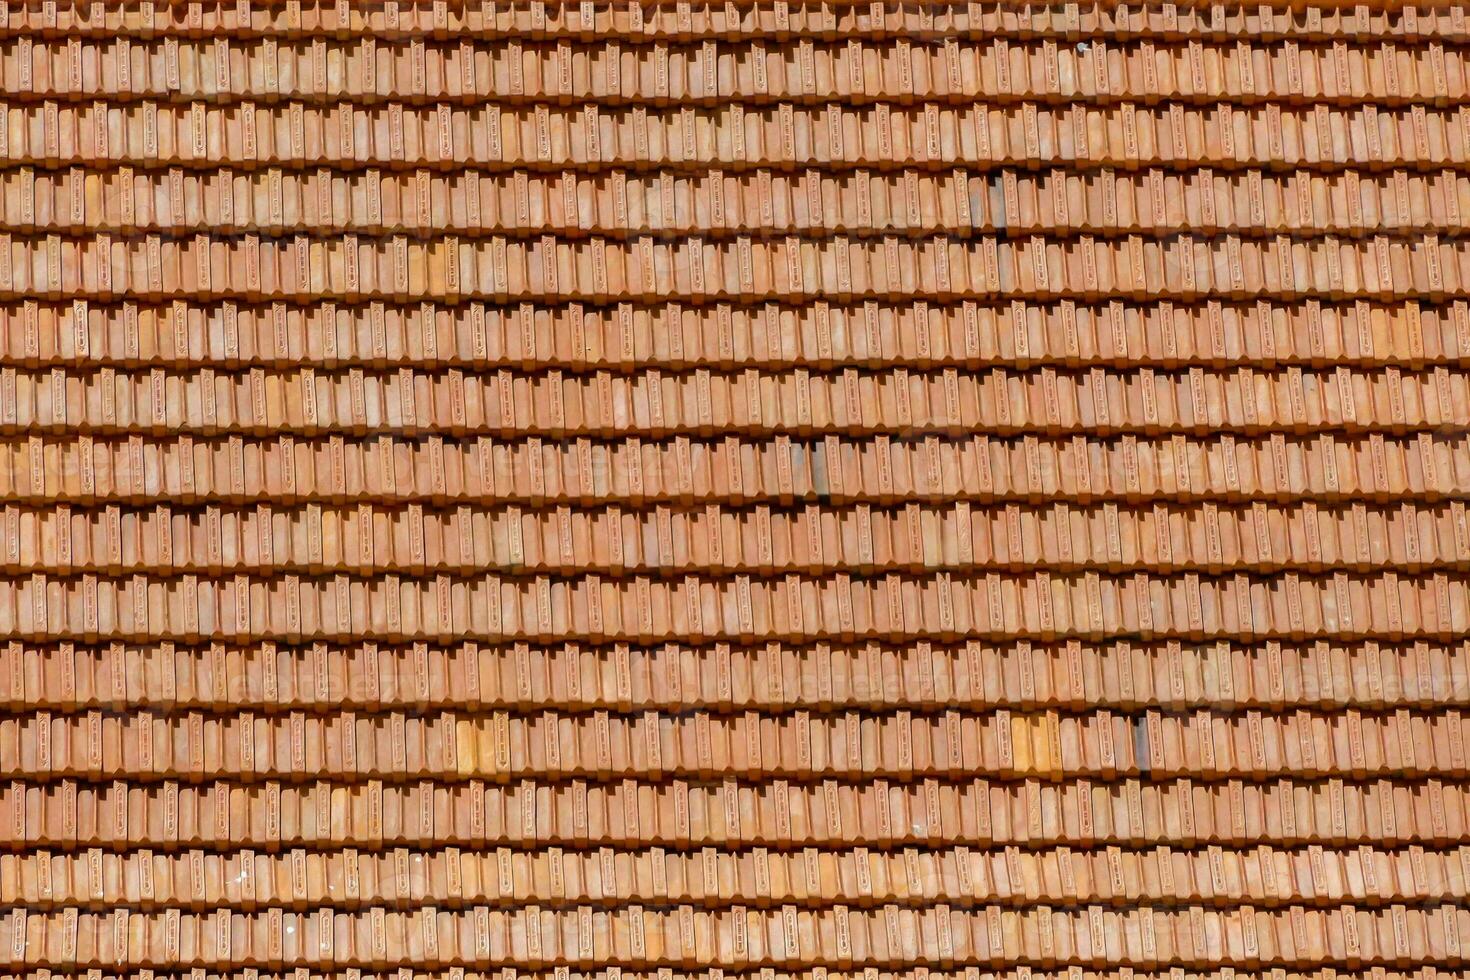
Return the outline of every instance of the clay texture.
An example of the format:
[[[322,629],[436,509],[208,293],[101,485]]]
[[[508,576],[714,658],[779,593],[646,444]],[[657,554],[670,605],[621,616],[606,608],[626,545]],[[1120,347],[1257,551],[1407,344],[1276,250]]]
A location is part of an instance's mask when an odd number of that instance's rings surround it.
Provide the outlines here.
[[[1304,980],[1460,977],[1470,946],[1470,8],[1463,3],[813,2],[809,0],[5,0],[0,3],[0,976],[150,980]]]

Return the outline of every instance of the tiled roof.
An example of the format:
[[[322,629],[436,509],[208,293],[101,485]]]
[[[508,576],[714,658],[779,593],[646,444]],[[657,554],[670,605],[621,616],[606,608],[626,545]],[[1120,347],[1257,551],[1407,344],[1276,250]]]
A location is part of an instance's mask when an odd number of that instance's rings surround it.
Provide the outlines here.
[[[1470,968],[1470,6],[1308,3],[490,0],[0,0],[0,977],[158,980],[805,980],[1435,980]]]

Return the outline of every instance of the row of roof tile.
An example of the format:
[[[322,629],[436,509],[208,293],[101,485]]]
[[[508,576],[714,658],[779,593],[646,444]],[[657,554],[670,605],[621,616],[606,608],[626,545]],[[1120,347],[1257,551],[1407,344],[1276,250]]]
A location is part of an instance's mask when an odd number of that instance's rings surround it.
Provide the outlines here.
[[[673,300],[755,302],[772,298],[803,301],[870,297],[950,300],[964,296],[1048,299],[1116,297],[1190,300],[1227,297],[1240,300],[1266,293],[1285,298],[1459,299],[1470,293],[1470,238],[1435,235],[1253,239],[1235,235],[1143,235],[1063,241],[1034,234],[1023,239],[990,234],[971,237],[786,239],[640,236],[635,239],[473,238],[256,236],[160,235],[31,236],[0,233],[0,297],[161,299],[182,293],[201,298],[320,300],[461,300],[472,296],[507,301],[594,302]]]
[[[124,4],[97,2],[70,4],[42,0],[14,5],[0,24],[0,34],[104,36],[119,33],[148,37],[161,33],[188,36],[307,36],[444,37],[465,35],[482,39],[522,37],[574,37],[585,40],[611,35],[632,39],[771,36],[776,38],[860,36],[937,38],[956,35],[1081,38],[1097,35],[1219,39],[1287,36],[1315,39],[1349,38],[1360,43],[1383,38],[1465,40],[1470,36],[1464,11],[1454,4],[1313,3],[1300,6],[1272,3],[1234,6],[1168,1],[1156,4],[1087,0],[1080,2],[1002,2],[978,0],[910,5],[887,0],[873,2],[780,0],[765,3],[688,0],[677,3],[616,3],[561,0],[389,0],[365,7],[342,0],[148,0]]]
[[[85,708],[278,712],[286,709],[359,711],[502,710],[517,712],[740,710],[780,714],[793,710],[933,711],[938,708],[1037,710],[1207,710],[1222,715],[1249,709],[1461,710],[1470,705],[1470,643],[1392,645],[1368,641],[1157,643],[1117,640],[1046,645],[1020,641],[994,645],[970,638],[960,645],[916,643],[790,646],[774,640],[748,645],[670,643],[655,647],[454,643],[279,645],[270,641],[242,646],[216,641],[195,647],[170,640],[143,645],[10,642],[0,649],[0,707],[9,712],[65,712]]]
[[[584,437],[506,441],[485,437],[272,438],[181,436],[164,441],[69,434],[0,439],[0,493],[16,503],[204,501],[431,500],[441,503],[486,499],[526,503],[683,502],[925,500],[963,497],[979,501],[1078,499],[1256,500],[1455,497],[1470,483],[1470,439],[1464,432],[1422,432],[1415,435],[1331,433],[1203,438],[1186,436],[1047,439],[1036,435],[898,436],[751,439],[747,438],[643,440],[633,436],[610,442]]]
[[[534,511],[477,504],[436,511],[415,503],[403,507],[257,504],[241,510],[216,506],[88,509],[0,507],[4,540],[0,565],[6,572],[139,572],[165,577],[184,572],[311,573],[335,568],[355,574],[448,572],[757,573],[901,570],[1080,569],[1238,571],[1470,568],[1470,521],[1463,501],[1433,504],[1357,502],[1349,505],[1196,504],[1130,509],[1115,503],[989,506],[965,501],[880,507],[774,509],[765,503],[742,509],[674,509],[665,504],[625,511],[620,507]]]
[[[1126,777],[1111,781],[865,780],[857,782],[622,781],[416,782],[184,782],[167,778],[140,783],[58,780],[0,783],[0,847],[9,850],[92,847],[173,851],[183,847],[277,850],[284,846],[372,851],[388,847],[509,846],[537,850],[552,847],[808,847],[979,846],[1057,847],[1235,845],[1458,845],[1470,827],[1470,793],[1463,779],[1194,780]]]
[[[641,575],[625,578],[491,575],[421,579],[385,574],[360,579],[339,571],[319,577],[182,576],[164,580],[139,575],[66,577],[42,574],[0,580],[0,633],[23,639],[145,639],[218,637],[235,640],[400,639],[564,640],[664,642],[680,638],[750,642],[762,637],[805,641],[863,637],[956,639],[964,636],[1093,639],[1125,634],[1148,638],[1458,638],[1470,630],[1470,582],[1463,573],[1302,575],[1293,571],[1265,580],[1238,573],[1226,576],[1030,572],[919,576],[893,573],[871,578],[838,573],[822,577],[660,579]]]
[[[737,103],[714,107],[523,104],[355,106],[285,103],[108,103],[24,102],[0,105],[0,161],[16,164],[165,166],[268,165],[356,167],[528,167],[542,169],[668,166],[695,169],[765,166],[984,167],[1017,163],[1029,166],[1248,166],[1337,169],[1345,166],[1441,168],[1470,162],[1470,107],[1378,107],[1374,102],[1329,106],[1139,104],[1092,106],[1082,103],[849,104]]]
[[[16,910],[0,921],[0,951],[10,969],[62,962],[84,966],[208,966],[222,968],[287,962],[317,967],[466,964],[488,967],[511,959],[524,965],[708,965],[735,966],[836,964],[881,966],[973,964],[1206,965],[1281,963],[1319,965],[1404,964],[1424,960],[1461,964],[1461,935],[1470,935],[1470,912],[1448,904],[1421,907],[1246,909],[1116,909],[1093,906],[1084,910],[963,908],[803,909],[710,911],[691,907],[559,910],[494,908],[343,911],[186,912],[34,912]]]
[[[586,176],[573,171],[306,170],[286,169],[51,170],[24,167],[0,171],[0,227],[15,231],[214,232],[269,235],[340,230],[358,233],[571,235],[694,234],[721,238],[733,234],[965,235],[977,231],[1058,234],[1136,232],[1265,235],[1456,233],[1470,228],[1470,174],[1405,170],[1278,173],[1258,170],[1022,171],[807,171],[801,174],[763,169],[701,173],[612,170]]]
[[[338,368],[347,365],[491,368],[641,371],[650,368],[838,367],[1028,366],[1038,364],[1159,367],[1247,365],[1268,369],[1284,364],[1344,365],[1457,365],[1470,356],[1470,304],[1461,299],[1442,304],[1303,301],[1294,304],[1263,296],[1251,302],[1082,302],[1070,297],[1054,302],[931,301],[839,303],[826,299],[795,307],[769,301],[750,306],[729,304],[495,305],[472,299],[456,304],[247,303],[174,297],[158,304],[45,301],[30,297],[0,306],[0,357],[9,365],[235,367],[249,365]]]
[[[1118,715],[1105,711],[1072,716],[1054,711],[875,715],[865,713],[720,716],[696,710],[682,713],[489,715],[443,712],[427,717],[395,712],[374,715],[302,713],[277,715],[133,712],[121,717],[108,711],[0,718],[0,744],[10,778],[43,782],[62,777],[149,782],[165,775],[187,781],[325,778],[337,781],[493,780],[636,779],[848,780],[982,777],[997,780],[1115,780],[1122,775],[1199,780],[1291,778],[1466,778],[1470,717],[1459,712],[1366,714],[1352,708],[1325,714],[1261,712]]]
[[[1100,850],[956,849],[746,851],[587,850],[465,850],[319,851],[291,847],[278,852],[181,850],[176,852],[83,850],[67,852],[0,853],[0,902],[33,910],[125,907],[145,912],[170,907],[198,909],[414,907],[463,905],[568,907],[682,904],[703,907],[802,905],[806,907],[920,905],[942,901],[953,907],[996,904],[1204,906],[1311,906],[1463,903],[1470,892],[1470,853],[1465,846],[1450,850],[1309,847],[1283,850],[1268,845],[1248,850],[1227,848],[1126,850],[1111,846]]]
[[[514,36],[496,46],[413,37],[400,43],[370,35],[349,40],[299,40],[166,37],[136,42],[129,37],[41,39],[24,34],[0,43],[0,85],[9,97],[96,98],[296,98],[308,101],[474,101],[497,98],[688,104],[765,98],[806,100],[1030,98],[1225,101],[1268,99],[1295,101],[1460,102],[1470,93],[1463,50],[1436,40],[1404,46],[1351,46],[1342,38],[1329,46],[1288,42],[1160,45],[1148,40],[1114,46],[1097,37],[1082,45],[1054,39],[1018,43],[999,37],[982,40],[949,36],[939,43],[854,38],[840,42],[705,39],[697,45],[629,45],[617,40],[528,46]]]
[[[1443,365],[1425,370],[1287,367],[1276,370],[1190,368],[1176,373],[1144,367],[1129,371],[1098,367],[1076,372],[1044,365],[1029,371],[944,369],[814,372],[802,367],[783,372],[658,371],[520,374],[504,367],[495,372],[420,371],[402,366],[395,371],[250,368],[237,373],[206,367],[184,373],[158,368],[130,373],[107,366],[85,373],[58,366],[40,371],[0,367],[0,433],[143,433],[412,434],[530,436],[666,437],[671,434],[888,433],[910,438],[930,433],[1084,433],[1093,437],[1130,433],[1290,431],[1300,433],[1432,430],[1457,431],[1470,427],[1470,377]]]

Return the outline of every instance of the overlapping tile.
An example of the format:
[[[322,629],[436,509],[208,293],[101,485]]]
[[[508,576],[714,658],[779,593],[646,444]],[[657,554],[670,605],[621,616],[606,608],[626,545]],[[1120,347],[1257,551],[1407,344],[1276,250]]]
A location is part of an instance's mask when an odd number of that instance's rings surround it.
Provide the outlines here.
[[[1470,941],[1470,516],[1469,30],[1462,4],[567,2],[544,0],[8,0],[0,20],[0,972],[25,977],[892,980],[1311,980],[1459,976]]]

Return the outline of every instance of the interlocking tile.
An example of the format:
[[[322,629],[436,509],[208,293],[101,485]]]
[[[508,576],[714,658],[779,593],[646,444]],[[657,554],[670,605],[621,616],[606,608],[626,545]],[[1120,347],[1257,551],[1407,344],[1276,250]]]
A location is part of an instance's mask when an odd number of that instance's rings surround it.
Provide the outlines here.
[[[1436,980],[1463,975],[1470,936],[1470,68],[1465,4],[483,0],[0,0],[0,972],[29,980],[1185,980]]]

